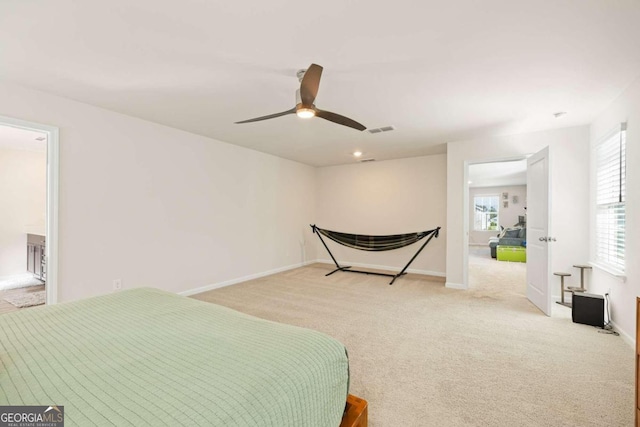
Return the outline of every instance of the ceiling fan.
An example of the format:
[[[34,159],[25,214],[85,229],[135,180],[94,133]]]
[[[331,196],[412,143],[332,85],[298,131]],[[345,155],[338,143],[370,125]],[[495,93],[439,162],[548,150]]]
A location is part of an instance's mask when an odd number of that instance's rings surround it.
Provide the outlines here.
[[[234,123],[241,124],[265,120],[295,113],[298,117],[305,118],[310,118],[316,116],[335,123],[362,131],[366,129],[366,127],[352,119],[335,113],[316,108],[314,104],[318,90],[323,67],[316,64],[311,64],[307,70],[300,70],[297,74],[300,81],[300,89],[296,91],[296,106],[289,110],[269,115],[241,121]]]

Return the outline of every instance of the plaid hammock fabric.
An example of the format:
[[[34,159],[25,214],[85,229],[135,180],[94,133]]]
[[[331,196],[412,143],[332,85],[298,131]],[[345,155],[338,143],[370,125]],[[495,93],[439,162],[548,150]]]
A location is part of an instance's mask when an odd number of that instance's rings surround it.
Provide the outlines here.
[[[413,244],[436,231],[437,229],[419,232],[394,235],[364,235],[343,233],[319,228],[315,226],[315,230],[324,236],[342,245],[355,249],[369,251],[386,251],[401,248]]]

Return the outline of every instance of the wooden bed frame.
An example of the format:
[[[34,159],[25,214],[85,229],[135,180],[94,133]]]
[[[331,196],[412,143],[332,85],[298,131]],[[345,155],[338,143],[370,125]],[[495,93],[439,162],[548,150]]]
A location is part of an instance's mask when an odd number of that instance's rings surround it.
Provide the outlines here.
[[[368,427],[368,404],[366,400],[357,397],[349,394],[347,400],[345,412],[341,422],[340,427]]]

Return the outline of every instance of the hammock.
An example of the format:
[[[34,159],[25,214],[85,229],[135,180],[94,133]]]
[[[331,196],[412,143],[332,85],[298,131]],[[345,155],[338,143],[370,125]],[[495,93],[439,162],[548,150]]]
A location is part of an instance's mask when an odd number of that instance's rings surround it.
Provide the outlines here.
[[[311,226],[314,233],[317,234],[320,240],[331,257],[337,268],[325,276],[328,276],[338,271],[350,272],[385,276],[393,278],[389,284],[392,285],[398,277],[406,274],[406,270],[433,237],[438,238],[440,227],[426,231],[395,235],[363,235],[343,233],[319,228],[315,224]],[[342,245],[355,249],[369,251],[383,251],[397,249],[410,245],[419,241],[428,236],[428,238],[402,270],[397,274],[389,274],[354,270],[349,266],[340,266],[322,238],[322,235]]]

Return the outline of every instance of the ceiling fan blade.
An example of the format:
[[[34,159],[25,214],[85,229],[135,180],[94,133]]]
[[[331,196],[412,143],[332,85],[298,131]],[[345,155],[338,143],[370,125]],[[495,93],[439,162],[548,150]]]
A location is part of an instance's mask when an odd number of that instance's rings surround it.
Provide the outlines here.
[[[323,67],[316,64],[311,64],[309,68],[306,71],[302,80],[300,88],[300,92],[302,103],[305,105],[313,105],[317,94],[323,69]]]
[[[362,131],[366,129],[366,127],[356,121],[344,116],[334,113],[327,111],[316,109],[316,116],[335,123],[356,129]]]
[[[291,109],[283,112],[282,112],[269,115],[250,119],[242,121],[236,122],[234,123],[236,124],[240,124],[253,122],[271,119],[290,114],[294,114],[296,112],[296,108],[295,107]]]

